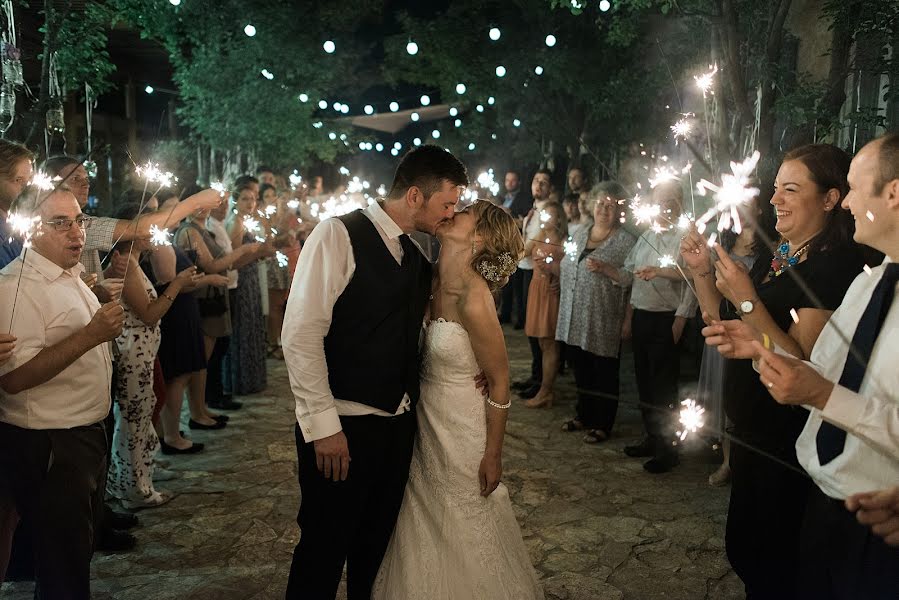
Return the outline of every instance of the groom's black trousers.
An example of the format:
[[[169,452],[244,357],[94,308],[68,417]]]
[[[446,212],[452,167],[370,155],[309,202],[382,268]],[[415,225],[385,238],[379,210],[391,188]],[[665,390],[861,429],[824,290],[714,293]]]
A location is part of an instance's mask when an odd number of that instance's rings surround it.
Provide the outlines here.
[[[341,423],[347,439],[351,461],[347,480],[342,482],[327,481],[317,467],[313,444],[304,442],[299,426],[294,429],[298,454],[301,504],[297,520],[301,530],[301,538],[295,549],[286,595],[288,599],[334,599],[346,562],[348,600],[369,600],[374,582],[394,528],[401,505],[408,476],[416,429],[414,410],[396,417],[366,416],[340,417]]]

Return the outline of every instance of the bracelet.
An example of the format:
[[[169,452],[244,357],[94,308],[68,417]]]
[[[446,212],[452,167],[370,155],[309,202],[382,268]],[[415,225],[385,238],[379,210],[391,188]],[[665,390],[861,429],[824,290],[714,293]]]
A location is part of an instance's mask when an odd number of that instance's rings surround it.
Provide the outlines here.
[[[695,276],[697,277],[704,278],[709,276],[709,275],[713,272],[710,270],[703,273],[696,274]]]
[[[509,409],[512,404],[511,397],[506,404],[501,405],[493,401],[488,397],[486,399],[487,403],[495,408],[500,409]]]
[[[763,339],[763,347],[767,350],[771,350],[771,342],[770,338],[766,333],[762,333]]]
[[[175,298],[165,293],[161,293],[161,297],[166,299],[173,303],[175,300]]]

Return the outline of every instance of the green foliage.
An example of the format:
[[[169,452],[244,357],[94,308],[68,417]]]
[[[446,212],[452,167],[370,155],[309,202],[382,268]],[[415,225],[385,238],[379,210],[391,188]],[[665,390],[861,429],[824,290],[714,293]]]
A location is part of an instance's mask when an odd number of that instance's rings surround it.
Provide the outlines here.
[[[52,15],[51,19],[57,22],[55,45],[62,86],[69,90],[83,90],[84,84],[89,84],[97,95],[111,89],[109,78],[115,70],[107,50],[107,31],[112,21],[113,14],[104,1],[86,1],[80,10],[73,9],[61,15]]]

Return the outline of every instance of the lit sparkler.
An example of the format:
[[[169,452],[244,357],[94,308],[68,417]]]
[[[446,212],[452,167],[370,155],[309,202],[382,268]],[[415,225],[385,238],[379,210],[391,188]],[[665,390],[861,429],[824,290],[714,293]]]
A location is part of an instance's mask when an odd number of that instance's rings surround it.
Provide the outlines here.
[[[542,227],[552,218],[550,213],[549,212],[545,210],[541,210],[539,214],[540,221],[542,225],[540,226]]]
[[[659,260],[660,267],[665,268],[675,267],[677,263],[674,258],[670,255],[666,254],[661,256]]]
[[[686,139],[692,131],[692,124],[688,117],[691,115],[685,115],[674,124],[670,128],[674,135],[675,143],[679,139]]]
[[[698,88],[702,91],[704,99],[710,92],[715,93],[711,91],[714,81],[714,77],[718,71],[718,66],[717,65],[710,65],[710,71],[698,76],[694,76],[694,79]]]
[[[259,221],[251,215],[244,216],[242,221],[244,229],[250,233],[259,233],[261,230],[261,226]]]
[[[42,171],[38,171],[33,174],[30,184],[42,191],[52,191],[61,180],[60,176],[53,177]]]
[[[694,433],[704,426],[704,419],[703,415],[705,411],[703,407],[697,405],[694,400],[688,398],[680,403],[684,407],[680,410],[679,421],[683,429],[676,433],[683,442],[689,433]]]
[[[575,262],[577,259],[577,253],[578,247],[576,242],[574,242],[572,238],[570,238],[563,243],[563,248],[565,253],[572,262]]]
[[[688,162],[683,168],[679,170],[673,167],[666,166],[654,168],[654,174],[649,180],[650,188],[654,188],[661,184],[673,181],[680,181],[681,176],[689,173],[692,169],[692,163]]]
[[[223,182],[219,181],[210,181],[210,188],[218,192],[219,192],[220,197],[225,197],[227,190]]]
[[[751,186],[750,175],[755,169],[761,154],[756,150],[752,156],[739,163],[731,162],[731,173],[722,175],[722,182],[720,186],[703,179],[697,185],[698,194],[705,196],[709,190],[714,192],[715,205],[706,212],[697,222],[697,228],[701,234],[704,230],[706,225],[713,217],[718,216],[718,231],[730,229],[739,234],[742,228],[738,207],[749,202],[758,195],[759,189]]]
[[[303,179],[301,175],[295,170],[288,177],[291,188],[294,190],[302,184]]]
[[[165,246],[171,246],[172,244],[171,237],[172,239],[172,234],[166,229],[161,229],[154,224],[150,226],[149,232],[150,234],[150,240],[153,245],[158,247]]]
[[[499,193],[500,185],[495,180],[494,170],[491,168],[486,171],[479,174],[477,180],[479,186],[483,189],[489,190],[491,194],[496,195]]]
[[[291,210],[295,210],[299,208],[300,204],[299,200],[295,199],[294,199],[287,201],[287,207],[291,209]]]
[[[677,226],[679,230],[685,231],[689,229],[693,223],[693,216],[688,213],[682,213],[678,219]]]
[[[274,205],[270,205],[265,207],[264,214],[266,218],[271,218],[277,211],[277,207]]]
[[[41,217],[37,216],[28,216],[14,212],[8,214],[7,222],[11,229],[13,234],[21,238],[23,243],[23,247],[27,248],[31,247],[31,243],[34,236],[39,234]]]
[[[178,182],[177,177],[171,172],[161,170],[158,164],[150,162],[143,166],[138,166],[134,169],[139,176],[144,178],[149,182],[157,183],[161,187],[169,187]]]
[[[289,263],[288,258],[285,254],[280,251],[276,251],[275,256],[278,266],[282,268],[286,268]]]

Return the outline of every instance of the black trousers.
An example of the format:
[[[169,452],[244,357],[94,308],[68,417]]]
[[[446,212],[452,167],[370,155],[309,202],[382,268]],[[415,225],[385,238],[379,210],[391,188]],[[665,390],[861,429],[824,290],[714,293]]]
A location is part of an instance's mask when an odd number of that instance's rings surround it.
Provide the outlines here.
[[[523,327],[525,322],[527,301],[529,287],[533,272],[532,270],[518,269],[511,277],[508,286],[512,288],[514,309],[512,316],[515,320],[515,326]]]
[[[230,345],[230,336],[224,336],[216,339],[210,359],[207,362],[207,373],[205,393],[206,401],[215,403],[221,400],[224,396],[223,373],[223,364]]]
[[[799,597],[798,577],[800,560],[799,549],[800,532],[809,494],[814,486],[797,465],[793,470],[736,442],[731,447],[730,464],[732,472],[732,483],[725,538],[727,556],[734,570],[744,583],[747,600],[794,600]],[[745,439],[737,432],[736,439]]]
[[[397,520],[408,476],[416,429],[414,410],[395,417],[366,416],[340,417],[348,443],[351,461],[347,480],[342,482],[327,481],[317,467],[313,443],[305,443],[298,426],[295,430],[299,464],[299,480],[302,500],[297,520],[301,530],[301,538],[295,549],[286,595],[288,599],[330,600],[335,597],[345,562],[347,566],[347,591],[349,600],[369,600],[372,588]]]
[[[516,289],[516,278],[520,276],[520,272],[516,271],[510,278],[508,283],[502,289],[500,295],[500,312],[499,317],[501,323],[507,323],[512,321],[513,309],[515,305]],[[515,317],[517,320],[517,312]]]
[[[568,346],[568,356],[573,369],[577,390],[576,419],[590,429],[598,429],[610,435],[616,418],[619,396],[619,376],[620,358],[599,356],[575,346]]]
[[[800,545],[801,554],[799,587],[802,600],[893,600],[899,597],[899,548],[889,546],[867,527],[860,524],[853,513],[849,512],[842,501],[829,498],[815,486],[810,495],[801,532]]]
[[[634,309],[632,324],[632,344],[640,407],[647,436],[656,444],[660,452],[672,452],[672,442],[676,427],[676,411],[678,404],[678,381],[680,373],[680,348],[674,343],[672,328],[675,316],[675,312],[653,312]]]
[[[531,373],[531,380],[539,384],[542,382],[543,375],[542,362],[542,351],[539,345],[538,338],[528,337],[529,345],[532,356]],[[521,273],[522,294],[521,299],[520,319],[519,323],[524,324],[530,284],[533,278],[533,270],[523,269],[519,269],[516,273]]]
[[[32,526],[32,539],[38,598],[57,599],[86,599],[90,597],[90,564],[95,542],[95,535],[103,509],[102,495],[105,487],[107,445],[104,427],[102,422],[93,425],[59,430],[29,430],[0,422],[0,523],[12,523],[17,517],[30,519]],[[11,546],[13,529],[3,526],[0,544],[5,550]],[[0,563],[0,574],[5,571],[6,565]],[[0,558],[7,553],[0,549]]]

